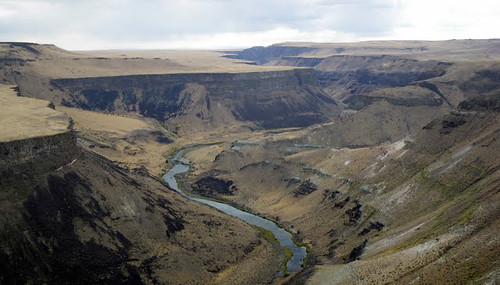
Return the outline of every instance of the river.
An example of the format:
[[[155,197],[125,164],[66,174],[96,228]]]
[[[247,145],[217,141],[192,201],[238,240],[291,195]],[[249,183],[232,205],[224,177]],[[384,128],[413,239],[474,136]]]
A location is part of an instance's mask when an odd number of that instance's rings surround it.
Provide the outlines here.
[[[269,220],[253,214],[246,212],[224,203],[191,196],[181,190],[175,177],[177,174],[186,173],[189,169],[188,161],[182,158],[184,150],[178,151],[172,160],[176,164],[167,173],[163,175],[163,178],[169,186],[183,196],[187,198],[213,207],[227,214],[235,217],[249,224],[263,228],[273,233],[280,245],[289,249],[293,254],[286,265],[288,272],[296,272],[301,270],[303,262],[307,255],[306,247],[297,245],[293,242],[292,235],[287,231],[279,226],[275,223]]]

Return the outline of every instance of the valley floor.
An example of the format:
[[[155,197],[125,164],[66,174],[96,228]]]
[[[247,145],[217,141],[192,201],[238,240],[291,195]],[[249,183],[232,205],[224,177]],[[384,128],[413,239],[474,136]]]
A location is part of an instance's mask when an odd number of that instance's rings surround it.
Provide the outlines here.
[[[442,121],[465,120],[466,124],[450,130],[443,124],[435,123],[416,135],[397,142],[356,149],[319,147],[289,143],[301,135],[304,130],[290,130],[232,135],[218,140],[206,139],[151,147],[153,139],[134,139],[125,133],[101,136],[91,136],[95,144],[114,142],[110,148],[92,147],[93,150],[113,158],[120,164],[134,167],[132,162],[141,163],[136,154],[124,152],[118,145],[129,144],[143,150],[145,156],[153,156],[172,152],[187,145],[206,144],[187,153],[186,157],[193,162],[194,169],[183,181],[185,187],[194,193],[230,202],[278,221],[311,246],[313,254],[309,264],[315,269],[307,282],[311,284],[358,284],[411,282],[424,283],[434,281],[440,284],[460,284],[467,280],[485,281],[497,279],[499,241],[496,234],[500,212],[498,159],[493,150],[498,148],[498,113],[449,117]],[[229,192],[205,192],[195,184],[205,177],[213,177],[222,181],[230,181],[235,187]],[[139,125],[151,132],[155,128],[150,125]],[[160,167],[145,167],[150,171],[157,171]],[[88,130],[82,130],[79,135],[86,136]],[[75,116],[75,126],[78,131],[79,123]],[[463,179],[456,180],[458,172]],[[165,162],[158,160],[158,166]],[[114,128],[106,127],[108,132]]]

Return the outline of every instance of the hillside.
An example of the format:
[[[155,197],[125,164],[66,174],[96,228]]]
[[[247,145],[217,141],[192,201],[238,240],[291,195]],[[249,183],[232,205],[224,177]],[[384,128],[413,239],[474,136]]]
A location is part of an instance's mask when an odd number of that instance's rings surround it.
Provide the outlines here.
[[[396,141],[418,130],[427,124],[454,109],[463,101],[481,94],[498,95],[498,74],[500,70],[500,48],[499,39],[483,40],[423,41],[402,41],[368,42],[337,44],[289,43],[278,44],[267,47],[255,47],[231,54],[226,57],[255,61],[261,65],[304,66],[312,68],[323,91],[337,102],[344,109],[334,124],[328,124],[309,133],[296,143],[355,147],[376,145],[388,141]],[[339,134],[332,137],[332,133]]]
[[[0,43],[0,81],[13,87],[0,87],[0,113],[4,118],[1,137],[0,217],[2,241],[0,283],[74,283],[263,284],[497,284],[500,280],[498,227],[500,214],[500,145],[500,40],[394,41],[347,43],[286,43],[227,52],[201,51],[99,51],[69,52],[53,46],[24,43]],[[172,154],[183,148],[191,170],[179,177],[183,189],[192,196],[204,196],[227,203],[277,222],[310,248],[307,263],[299,273],[277,274],[286,255],[267,233],[169,190],[157,178],[173,165]],[[73,279],[83,272],[97,272],[86,279]]]
[[[469,280],[495,280],[498,268],[498,245],[496,235],[500,215],[498,197],[500,188],[498,151],[499,116],[497,111],[483,109],[479,112],[469,110],[455,113],[434,121],[413,135],[397,142],[355,149],[343,148],[300,146],[291,144],[289,140],[273,136],[247,144],[234,143],[216,151],[199,151],[188,156],[200,165],[211,159],[203,153],[212,153],[213,162],[200,169],[192,183],[208,176],[233,182],[239,190],[217,197],[250,207],[255,211],[274,218],[303,237],[305,242],[310,243],[319,265],[310,280],[311,284],[357,284],[415,282],[445,284],[461,284]]]
[[[94,51],[87,54],[66,52],[53,46],[32,44],[0,43],[0,67],[4,72],[3,83],[18,84],[20,93],[24,96],[50,100],[54,104],[116,114],[133,114],[156,119],[169,130],[189,134],[205,131],[223,132],[231,128],[239,132],[250,129],[293,127],[301,127],[327,121],[339,112],[338,104],[322,91],[311,71],[286,67],[272,67],[249,65],[242,61],[226,59],[215,52],[183,52],[153,51],[141,53],[102,52],[110,57],[96,56]]]
[[[181,284],[196,282],[221,284],[266,282],[273,279],[279,268],[279,253],[255,229],[244,223],[174,194],[157,179],[149,176],[147,172],[129,172],[107,159],[79,146],[70,127],[69,117],[48,107],[46,102],[29,98],[20,98],[6,87],[2,87],[2,113],[15,123],[19,131],[12,136],[9,129],[2,128],[0,175],[0,222],[1,226],[0,277],[1,284],[38,283],[77,284],[100,283],[122,283],[145,284],[158,283]],[[36,133],[28,130],[36,127]]]
[[[290,132],[236,140],[223,146],[194,152],[187,156],[199,166],[191,179],[193,191],[204,191],[197,186],[206,176],[232,182],[238,190],[228,194],[204,193],[250,208],[254,211],[277,220],[302,237],[312,248],[314,263],[319,264],[294,279],[297,283],[320,284],[430,284],[453,284],[498,282],[498,245],[496,236],[500,208],[498,203],[499,175],[498,143],[499,126],[498,107],[500,95],[499,65],[497,60],[484,60],[476,50],[497,50],[495,45],[482,45],[477,40],[477,45],[457,61],[450,57],[434,56],[431,48],[425,61],[396,45],[390,56],[377,54],[371,49],[369,57],[356,52],[335,63],[329,56],[319,57],[323,45],[287,44],[244,50],[241,55],[261,50],[257,64],[291,64],[307,62],[322,79],[327,72],[340,86],[350,81],[355,92],[339,88],[330,96],[346,105],[338,120]],[[313,58],[289,58],[293,52],[303,55],[318,54]],[[352,75],[360,73],[360,68],[370,80]],[[332,85],[324,84],[326,94]],[[386,81],[388,77],[404,81]],[[419,67],[432,68],[425,72]],[[388,47],[393,43],[379,43]],[[447,60],[440,63],[433,58]],[[240,57],[249,60],[257,58]]]

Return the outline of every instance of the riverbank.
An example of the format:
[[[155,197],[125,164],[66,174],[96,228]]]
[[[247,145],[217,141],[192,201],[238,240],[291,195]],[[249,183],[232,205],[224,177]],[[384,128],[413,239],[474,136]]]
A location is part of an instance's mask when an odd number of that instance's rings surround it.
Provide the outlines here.
[[[169,187],[184,196],[188,198],[213,207],[227,214],[238,218],[250,224],[264,229],[271,232],[280,243],[281,246],[286,248],[290,251],[285,250],[284,253],[286,265],[286,270],[283,271],[284,275],[288,272],[298,272],[302,270],[309,251],[305,246],[299,246],[291,233],[274,222],[246,211],[237,208],[232,205],[193,195],[182,190],[178,184],[177,176],[189,171],[191,167],[186,160],[181,160],[187,148],[185,148],[178,151],[170,160],[171,162],[175,162],[174,166],[166,173],[163,176]]]

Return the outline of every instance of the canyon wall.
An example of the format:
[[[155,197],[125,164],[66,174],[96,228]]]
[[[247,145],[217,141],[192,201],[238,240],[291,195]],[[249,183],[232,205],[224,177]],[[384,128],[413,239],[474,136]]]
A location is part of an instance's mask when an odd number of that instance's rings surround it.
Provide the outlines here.
[[[183,198],[146,172],[132,173],[108,159],[78,145],[68,116],[51,108],[47,101],[17,96],[11,87],[0,86],[0,154],[0,284],[162,284],[215,283],[215,279],[228,283],[232,280],[237,283],[254,284],[266,283],[273,279],[280,266],[279,252],[250,226],[209,208]]]
[[[118,113],[125,112],[137,112],[144,116],[154,118],[162,122],[189,115],[196,121],[204,122],[208,125],[227,125],[235,121],[248,123],[263,128],[290,127],[300,127],[327,121],[338,109],[336,102],[328,96],[320,89],[313,70],[309,69],[299,69],[297,70],[243,73],[177,74],[120,76],[87,78],[55,79],[51,81],[52,86],[68,94],[67,98],[63,99],[62,104],[92,110]]]

